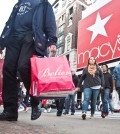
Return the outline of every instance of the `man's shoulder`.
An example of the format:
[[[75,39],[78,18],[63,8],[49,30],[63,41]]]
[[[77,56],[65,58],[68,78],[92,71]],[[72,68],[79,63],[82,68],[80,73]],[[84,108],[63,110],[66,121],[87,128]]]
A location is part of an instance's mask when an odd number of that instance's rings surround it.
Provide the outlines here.
[[[120,79],[120,65],[118,65],[114,68],[113,72],[113,76],[119,77]]]
[[[120,65],[119,63],[116,67],[115,65],[114,71],[120,71]]]

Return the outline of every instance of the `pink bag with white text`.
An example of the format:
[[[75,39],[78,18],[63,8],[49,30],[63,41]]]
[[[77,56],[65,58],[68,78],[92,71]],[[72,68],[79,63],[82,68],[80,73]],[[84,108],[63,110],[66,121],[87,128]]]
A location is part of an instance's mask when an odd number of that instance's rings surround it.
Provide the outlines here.
[[[30,94],[34,96],[49,97],[65,97],[66,95],[74,93],[74,89],[75,89],[72,79],[72,76],[70,68],[67,60],[65,56],[57,57],[43,58],[39,58],[35,56],[31,58],[31,67],[32,75],[31,77],[32,83],[30,91]]]

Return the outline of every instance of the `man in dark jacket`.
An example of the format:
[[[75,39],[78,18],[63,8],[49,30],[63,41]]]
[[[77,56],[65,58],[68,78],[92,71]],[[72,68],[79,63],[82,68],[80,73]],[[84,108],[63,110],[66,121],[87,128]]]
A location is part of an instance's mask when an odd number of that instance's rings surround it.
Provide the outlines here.
[[[13,121],[17,121],[18,117],[18,104],[17,85],[16,74],[18,69],[26,89],[29,91],[31,83],[30,57],[35,54],[40,56],[41,57],[47,56],[47,48],[51,51],[56,51],[56,44],[57,40],[56,35],[56,24],[54,14],[52,8],[52,7],[48,1],[49,0],[19,0],[19,2],[15,5],[11,14],[8,20],[0,38],[0,46],[1,50],[5,48],[6,46],[6,52],[3,69],[3,90],[2,95],[4,111],[0,114],[0,121],[5,120]],[[31,103],[32,109],[31,116],[31,120],[34,120],[40,117],[41,113],[41,109],[40,107],[41,105],[39,99],[36,97],[31,96]]]
[[[102,89],[101,94],[102,101],[103,105],[103,108],[101,116],[104,118],[108,115],[109,112],[108,107],[108,103],[111,109],[110,100],[110,96],[112,92],[113,88],[112,75],[108,72],[108,68],[107,64],[103,64],[102,67],[102,69],[104,77],[105,82],[104,87],[104,89]]]

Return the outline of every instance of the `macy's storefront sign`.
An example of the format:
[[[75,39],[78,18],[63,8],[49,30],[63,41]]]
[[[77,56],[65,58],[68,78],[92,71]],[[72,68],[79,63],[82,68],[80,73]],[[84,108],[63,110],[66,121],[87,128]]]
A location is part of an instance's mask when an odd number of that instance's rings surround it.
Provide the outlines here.
[[[90,6],[92,7],[91,10],[89,11],[84,11],[89,13],[89,14],[85,16],[85,18],[80,21],[78,27],[78,42],[77,61],[77,69],[83,68],[87,65],[88,59],[90,56],[94,56],[96,59],[98,63],[104,62],[107,61],[118,58],[120,57],[120,27],[119,22],[120,20],[118,20],[120,15],[120,1],[118,0],[106,0],[106,2],[98,1],[98,4],[97,1],[94,5]],[[100,7],[94,8],[91,6],[97,6],[95,5],[100,6]],[[93,8],[95,11],[92,11]],[[93,12],[91,14],[90,11],[91,11]],[[107,10],[110,9],[112,10]]]

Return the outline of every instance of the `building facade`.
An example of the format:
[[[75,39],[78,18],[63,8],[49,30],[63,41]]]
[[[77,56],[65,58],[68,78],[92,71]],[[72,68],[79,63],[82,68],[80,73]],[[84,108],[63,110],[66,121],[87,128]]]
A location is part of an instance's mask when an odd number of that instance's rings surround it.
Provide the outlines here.
[[[56,17],[57,31],[58,40],[57,47],[57,55],[66,55],[67,59],[70,61],[70,65],[71,69],[76,71],[77,57],[77,49],[78,31],[78,23],[83,17],[84,19],[84,14],[87,8],[91,5],[92,5],[91,7],[96,4],[99,3],[100,0],[56,0],[53,4],[53,9]],[[112,73],[113,68],[119,63],[119,58],[115,58],[112,60],[108,60],[103,63],[109,64],[108,65]],[[82,73],[82,69],[77,70],[77,72],[78,75]],[[101,64],[101,61],[99,65],[101,65],[103,62]],[[110,0],[105,0],[108,1]]]
[[[70,66],[72,70],[76,71],[77,57],[77,41],[78,27],[78,23],[82,18],[82,11],[83,11],[91,4],[95,2],[95,0],[56,0],[53,4],[53,9],[56,17],[57,31],[58,42],[57,45],[57,55],[66,55],[67,58],[70,62]]]

